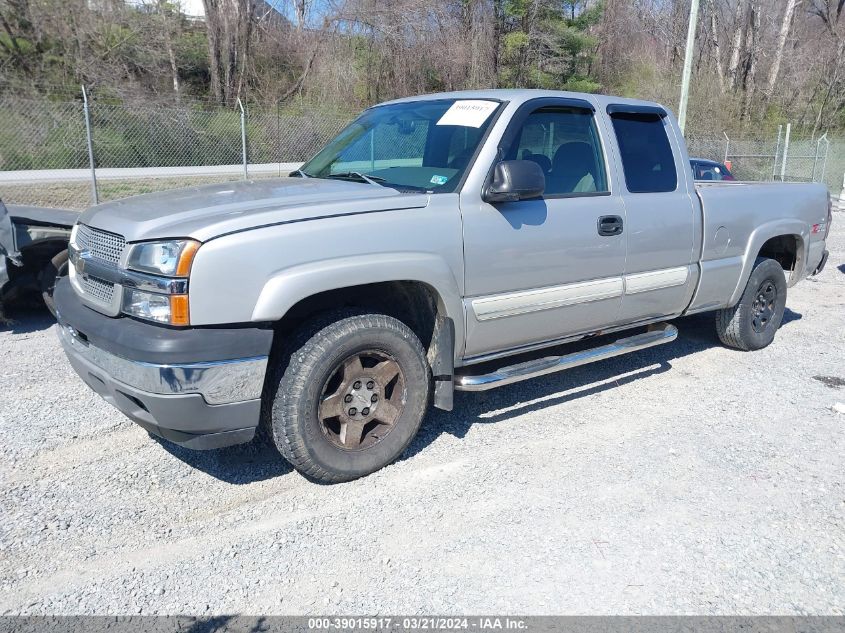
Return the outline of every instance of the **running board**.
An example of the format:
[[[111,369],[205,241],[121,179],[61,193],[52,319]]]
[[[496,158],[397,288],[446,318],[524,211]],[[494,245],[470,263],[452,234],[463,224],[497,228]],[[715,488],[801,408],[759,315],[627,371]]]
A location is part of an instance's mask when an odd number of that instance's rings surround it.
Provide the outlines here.
[[[462,391],[483,391],[579,366],[671,342],[677,338],[678,332],[676,327],[667,323],[652,325],[647,332],[620,339],[612,343],[560,356],[551,356],[504,367],[488,374],[476,375],[455,376],[455,389]]]

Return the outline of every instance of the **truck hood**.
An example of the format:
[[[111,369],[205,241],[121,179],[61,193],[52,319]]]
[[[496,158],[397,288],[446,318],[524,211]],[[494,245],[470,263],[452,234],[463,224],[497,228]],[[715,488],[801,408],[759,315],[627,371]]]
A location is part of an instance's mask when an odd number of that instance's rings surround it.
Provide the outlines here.
[[[225,234],[264,226],[340,215],[424,207],[428,202],[428,195],[420,193],[409,194],[372,184],[335,180],[294,177],[253,181],[238,181],[153,193],[110,202],[91,207],[80,216],[80,222],[96,228],[123,235],[127,242],[172,238],[189,238],[206,241]]]

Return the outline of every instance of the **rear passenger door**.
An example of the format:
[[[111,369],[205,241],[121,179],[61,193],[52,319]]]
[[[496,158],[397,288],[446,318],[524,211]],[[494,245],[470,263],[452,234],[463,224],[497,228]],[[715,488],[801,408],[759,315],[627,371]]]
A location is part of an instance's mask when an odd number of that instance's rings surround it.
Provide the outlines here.
[[[696,218],[697,208],[691,198],[687,174],[691,174],[685,152],[678,150],[678,140],[670,119],[661,107],[615,104],[607,107],[613,130],[624,177],[627,245],[627,257],[625,269],[625,289],[621,313],[622,321],[629,322],[678,315],[689,303],[697,278],[697,269],[694,265]]]

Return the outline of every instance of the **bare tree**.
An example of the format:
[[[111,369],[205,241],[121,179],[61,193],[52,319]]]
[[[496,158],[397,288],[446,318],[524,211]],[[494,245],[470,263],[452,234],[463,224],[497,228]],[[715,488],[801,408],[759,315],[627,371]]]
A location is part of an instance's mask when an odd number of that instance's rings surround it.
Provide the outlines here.
[[[0,0],[0,91],[37,96],[43,84],[63,84],[75,91],[80,82],[135,103],[200,96],[228,105],[247,95],[255,105],[351,110],[397,96],[454,89],[518,85],[600,90],[673,104],[678,99],[677,74],[689,13],[689,0],[287,0],[254,6],[257,0],[204,0],[205,20],[187,20],[173,0]],[[845,0],[701,0],[703,14],[696,43],[693,91],[688,120],[691,133],[722,131],[770,133],[773,120],[790,120],[800,133],[845,128]],[[776,88],[788,76],[789,91]]]
[[[785,47],[791,26],[796,7],[800,4],[800,0],[788,0],[779,32],[772,63],[770,67],[765,93],[766,98],[771,97],[775,87],[782,62]]]
[[[728,68],[731,89],[736,89],[739,82],[740,64],[742,51],[743,35],[745,24],[744,16],[746,0],[736,0],[732,24],[733,34],[731,40],[730,58]]]
[[[836,37],[842,34],[837,32],[842,14],[845,9],[845,0],[811,0],[811,4],[809,10],[810,13],[820,18],[831,35]]]
[[[709,18],[709,44],[711,57],[720,88],[724,90],[724,67],[722,62],[719,36],[718,11],[715,0],[708,0],[705,8]]]
[[[308,16],[312,2],[312,0],[292,0],[296,24],[297,29],[302,30],[307,21]]]
[[[820,18],[824,26],[828,39],[835,45],[831,60],[826,72],[820,74],[819,85],[822,89],[823,95],[813,127],[813,135],[824,125],[826,113],[829,105],[834,104],[832,110],[835,114],[845,108],[845,67],[845,21],[842,17],[845,6],[845,0],[812,0],[809,9],[810,14]]]
[[[173,91],[178,99],[180,91],[178,68],[175,52],[173,45],[173,38],[171,32],[172,27],[170,14],[173,13],[169,9],[165,0],[158,0],[157,7],[159,13],[161,17],[163,37],[170,67]],[[175,20],[178,29],[178,11]]]
[[[746,35],[746,59],[743,79],[744,99],[741,119],[748,119],[750,114],[752,102],[756,87],[755,83],[760,47],[760,37],[761,11],[760,0],[752,0],[750,9]]]
[[[232,105],[244,91],[255,10],[254,0],[203,0],[208,43],[209,68],[211,93],[218,102]]]

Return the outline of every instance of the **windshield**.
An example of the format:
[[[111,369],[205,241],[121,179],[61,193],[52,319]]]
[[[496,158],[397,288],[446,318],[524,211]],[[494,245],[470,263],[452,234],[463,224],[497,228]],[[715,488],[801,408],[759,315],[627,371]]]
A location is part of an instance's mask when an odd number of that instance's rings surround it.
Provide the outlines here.
[[[301,175],[320,178],[340,178],[411,191],[452,192],[457,187],[500,103],[495,101],[442,99],[408,102],[374,107],[365,112],[300,169]]]

